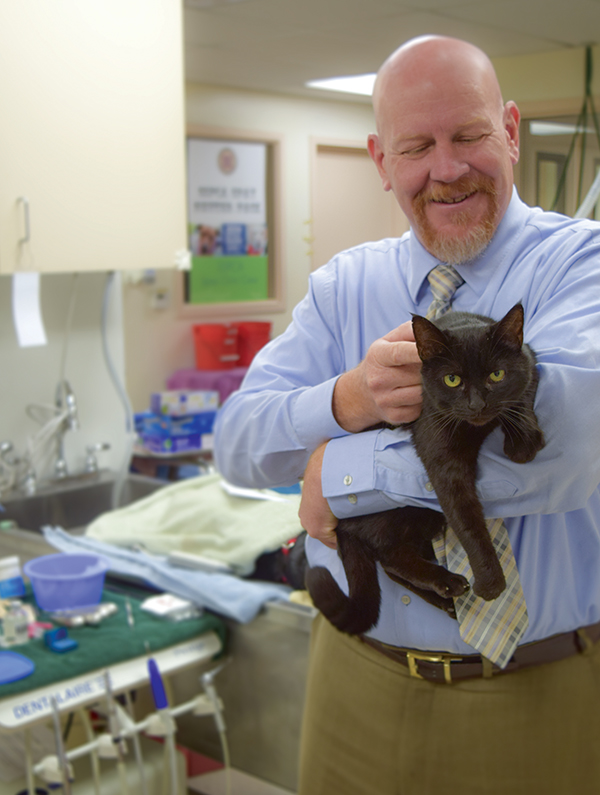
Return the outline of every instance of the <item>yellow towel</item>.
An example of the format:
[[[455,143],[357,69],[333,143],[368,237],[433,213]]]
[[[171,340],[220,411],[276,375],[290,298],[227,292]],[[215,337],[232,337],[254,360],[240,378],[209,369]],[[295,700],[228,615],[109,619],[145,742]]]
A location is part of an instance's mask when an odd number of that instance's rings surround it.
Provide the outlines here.
[[[205,556],[232,566],[236,573],[245,575],[253,572],[255,560],[263,553],[274,551],[302,531],[297,514],[300,500],[300,495],[274,495],[280,499],[284,496],[285,501],[244,498],[228,494],[221,484],[222,477],[218,474],[187,479],[160,489],[149,496],[125,507],[103,514],[88,526],[86,533],[88,537],[119,546],[143,545],[144,549],[151,553],[166,555],[178,551]]]

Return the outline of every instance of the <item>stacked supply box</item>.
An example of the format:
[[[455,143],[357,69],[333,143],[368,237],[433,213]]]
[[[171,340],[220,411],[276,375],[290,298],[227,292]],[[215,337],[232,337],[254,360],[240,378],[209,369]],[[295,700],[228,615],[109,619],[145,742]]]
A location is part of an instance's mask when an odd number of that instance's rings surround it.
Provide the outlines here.
[[[219,392],[215,390],[208,391],[172,390],[152,394],[150,406],[151,411],[157,414],[172,416],[194,415],[205,412],[215,412],[219,404]]]
[[[183,453],[212,448],[212,432],[219,402],[219,393],[215,391],[200,391],[174,390],[160,393],[154,393],[151,397],[150,411],[140,413],[135,416],[136,430],[144,447],[151,452],[162,454]]]

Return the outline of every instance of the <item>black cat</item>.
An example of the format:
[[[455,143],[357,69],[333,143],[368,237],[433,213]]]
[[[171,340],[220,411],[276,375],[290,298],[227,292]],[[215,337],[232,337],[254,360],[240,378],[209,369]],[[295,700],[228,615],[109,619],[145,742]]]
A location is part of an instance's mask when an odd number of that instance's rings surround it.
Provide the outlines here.
[[[500,322],[472,313],[450,312],[434,322],[414,315],[413,328],[422,367],[423,406],[420,416],[410,427],[414,444],[444,513],[418,507],[403,507],[371,515],[340,520],[337,529],[338,549],[349,583],[349,597],[343,593],[327,569],[320,567],[307,568],[306,585],[314,603],[339,630],[352,634],[364,633],[377,623],[381,604],[376,562],[380,562],[388,576],[455,616],[452,597],[462,595],[470,586],[464,577],[451,573],[436,563],[431,541],[449,525],[453,528],[468,556],[474,575],[474,592],[488,601],[498,597],[505,587],[505,579],[487,529],[475,486],[478,453],[484,439],[499,425],[504,433],[504,452],[513,462],[524,463],[532,460],[545,443],[533,409],[538,380],[535,354],[523,341],[523,307],[517,303]]]

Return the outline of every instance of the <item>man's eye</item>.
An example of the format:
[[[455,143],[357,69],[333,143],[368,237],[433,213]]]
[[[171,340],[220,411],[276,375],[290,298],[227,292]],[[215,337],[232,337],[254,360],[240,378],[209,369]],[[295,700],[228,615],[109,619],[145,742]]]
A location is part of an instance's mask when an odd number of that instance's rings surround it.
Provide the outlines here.
[[[413,156],[417,156],[425,152],[429,148],[429,144],[424,144],[417,147],[414,147],[408,150],[403,151],[401,154],[408,157]]]
[[[459,143],[474,143],[479,141],[483,139],[487,135],[483,134],[479,134],[481,135],[473,136],[468,136],[462,137],[458,139]]]
[[[453,374],[449,374],[444,376],[444,383],[449,387],[455,387],[459,386],[461,382],[461,378],[457,375]]]

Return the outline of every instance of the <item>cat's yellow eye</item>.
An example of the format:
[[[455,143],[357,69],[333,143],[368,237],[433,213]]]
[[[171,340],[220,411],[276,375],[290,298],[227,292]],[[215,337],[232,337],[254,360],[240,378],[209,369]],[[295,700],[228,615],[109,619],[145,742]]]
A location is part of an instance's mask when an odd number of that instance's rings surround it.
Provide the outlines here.
[[[501,381],[505,378],[506,373],[504,369],[500,369],[490,373],[489,377],[492,382],[497,383]]]
[[[444,383],[449,387],[455,387],[459,386],[461,382],[461,378],[458,376],[453,374],[449,374],[444,376]]]

